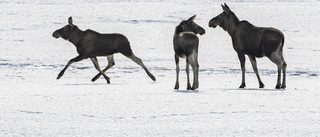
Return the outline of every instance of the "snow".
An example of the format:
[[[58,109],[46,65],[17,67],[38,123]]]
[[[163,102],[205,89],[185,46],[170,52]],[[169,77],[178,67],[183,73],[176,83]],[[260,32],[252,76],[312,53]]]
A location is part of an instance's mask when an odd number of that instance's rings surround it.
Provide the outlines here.
[[[257,80],[247,58],[246,67],[246,89],[237,89],[241,81],[240,66],[235,52],[232,47],[230,36],[219,27],[214,29],[208,27],[209,20],[222,12],[221,5],[222,1],[143,1],[139,0],[129,1],[120,0],[108,1],[97,0],[93,1],[86,0],[72,1],[0,1],[0,71],[0,136],[316,136],[320,135],[320,87],[319,83],[320,67],[319,31],[318,22],[320,21],[319,10],[320,3],[316,1],[297,1],[293,0],[289,2],[279,1],[227,1],[229,6],[241,20],[247,20],[257,26],[270,26],[280,29],[285,35],[284,57],[288,65],[287,72],[287,90],[274,90],[277,75],[276,66],[266,58],[257,59],[260,76],[266,87],[259,90]],[[75,47],[67,41],[53,38],[51,33],[67,24],[68,16],[73,16],[73,23],[83,30],[90,29],[103,33],[121,33],[127,36],[131,44],[133,52],[142,59],[147,68],[155,75],[157,81],[153,82],[145,73],[141,67],[120,54],[115,54],[115,66],[105,73],[111,78],[111,84],[107,84],[102,77],[93,83],[89,80],[98,73],[89,59],[72,64],[60,80],[55,80],[58,74],[72,57],[77,56]],[[186,90],[185,60],[180,59],[180,90],[174,90],[175,78],[175,65],[174,61],[172,39],[175,26],[182,20],[187,19],[193,15],[197,15],[195,22],[206,30],[206,34],[200,36],[199,61],[200,66],[199,79],[200,86],[198,90],[192,91]],[[108,60],[104,57],[99,57],[100,67],[106,67]]]

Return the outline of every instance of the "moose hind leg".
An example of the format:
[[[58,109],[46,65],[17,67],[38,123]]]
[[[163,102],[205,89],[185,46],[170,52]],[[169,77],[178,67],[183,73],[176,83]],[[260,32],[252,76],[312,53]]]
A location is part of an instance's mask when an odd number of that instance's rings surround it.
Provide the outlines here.
[[[149,71],[143,63],[141,59],[137,57],[133,54],[130,56],[126,56],[142,67],[150,78],[154,81],[156,81],[156,79]]]
[[[190,70],[189,69],[189,64],[190,66],[188,59],[186,59],[186,67],[187,81],[187,90],[190,90],[191,88],[190,80],[189,75]]]
[[[102,69],[103,73],[104,73],[113,66],[115,65],[114,59],[112,54],[111,56],[109,56],[107,57],[108,61],[108,65],[103,71]],[[93,78],[92,79],[91,81],[93,82],[97,80],[97,79],[103,74],[99,73]]]
[[[199,86],[199,68],[198,57],[198,53],[195,53],[194,60],[195,60],[196,70],[196,74],[195,72],[196,76],[195,74],[196,78],[195,77],[196,88],[200,87]]]
[[[251,62],[253,69],[257,77],[259,84],[259,88],[264,88],[264,86],[265,86],[261,80],[259,75],[258,72],[256,60],[256,58],[252,56],[249,56],[249,58]]]
[[[283,67],[284,63],[285,63],[283,58],[281,54],[279,52],[275,52],[271,54],[268,58],[277,65],[278,72],[277,83],[275,88],[278,89],[280,89],[281,85],[280,81],[281,79],[281,70]]]
[[[179,65],[179,56],[177,55],[175,55],[176,70],[176,81],[174,89],[179,89],[179,74],[180,70]]]
[[[195,54],[192,55],[188,57],[188,61],[191,65],[193,70],[193,77],[194,75],[193,84],[191,90],[194,90],[198,88],[198,64],[195,57]]]
[[[283,75],[283,79],[281,87],[283,89],[287,88],[286,87],[286,69],[287,65],[285,61],[284,61],[282,65]]]
[[[104,77],[107,81],[108,84],[110,84],[110,78],[106,76],[104,72],[103,71],[102,72],[98,63],[98,61],[96,57],[91,57],[93,58],[90,58],[93,63],[95,67],[100,73],[100,74],[104,76]]]

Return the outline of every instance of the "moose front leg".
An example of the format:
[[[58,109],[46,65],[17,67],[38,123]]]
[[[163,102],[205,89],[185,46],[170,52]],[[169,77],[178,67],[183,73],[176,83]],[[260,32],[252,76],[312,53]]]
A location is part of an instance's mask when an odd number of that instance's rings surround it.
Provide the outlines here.
[[[245,80],[245,55],[243,54],[238,53],[238,57],[240,62],[242,74],[242,80],[241,84],[239,88],[243,88],[246,87]]]
[[[261,80],[259,75],[258,72],[256,60],[257,59],[253,56],[249,56],[248,54],[248,56],[250,60],[254,71],[257,77],[259,84],[259,88],[264,88],[264,86],[265,86]]]
[[[176,80],[174,89],[179,89],[179,74],[180,70],[179,65],[179,56],[177,55],[175,55],[176,70]]]
[[[72,63],[80,61],[84,59],[86,59],[82,56],[80,55],[70,60],[63,70],[60,72],[57,78],[58,79],[60,79],[64,74],[67,69]]]

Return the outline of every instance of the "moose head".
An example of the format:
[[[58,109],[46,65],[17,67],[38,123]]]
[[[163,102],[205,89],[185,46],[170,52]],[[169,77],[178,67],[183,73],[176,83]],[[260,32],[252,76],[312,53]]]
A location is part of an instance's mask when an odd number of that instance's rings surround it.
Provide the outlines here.
[[[235,22],[230,20],[235,18],[231,18],[229,17],[233,15],[235,16],[233,12],[231,10],[225,2],[224,5],[221,4],[223,11],[222,13],[217,16],[213,18],[209,21],[209,27],[213,27],[214,28],[219,25],[221,27],[225,30],[226,30],[226,28],[229,22]],[[235,19],[237,19],[236,17]]]
[[[196,15],[195,15],[191,17],[187,20],[182,21],[182,22],[178,25],[183,27],[181,28],[185,31],[192,31],[193,33],[202,35],[205,34],[205,30],[194,22],[193,20],[195,19]]]
[[[55,31],[52,36],[56,38],[62,37],[62,38],[66,40],[70,40],[72,32],[78,29],[79,28],[75,25],[73,23],[72,17],[69,17],[68,20],[68,25],[67,25],[62,28]]]

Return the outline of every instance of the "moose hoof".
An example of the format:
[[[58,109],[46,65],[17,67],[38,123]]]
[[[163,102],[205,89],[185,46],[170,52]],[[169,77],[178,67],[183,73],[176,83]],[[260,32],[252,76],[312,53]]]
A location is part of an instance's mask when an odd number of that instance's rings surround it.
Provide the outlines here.
[[[110,78],[106,78],[107,84],[110,84]]]
[[[179,89],[179,85],[177,85],[173,88],[175,89]]]
[[[92,81],[93,82],[94,82],[99,78],[96,76],[90,80]]]
[[[199,85],[198,85],[194,87],[196,88],[195,89],[199,88]]]
[[[61,78],[63,76],[58,75],[57,80]]]
[[[282,84],[281,89],[285,89],[286,87],[286,85],[283,85]]]
[[[242,86],[241,84],[239,88],[243,88],[247,86],[244,84],[242,84]]]
[[[189,90],[194,90],[198,88],[200,86],[196,85],[195,86],[191,86],[193,87]]]
[[[278,84],[277,84],[275,88],[276,89],[280,89],[280,86],[282,85]]]
[[[149,77],[154,81],[156,81],[156,78],[152,75]]]
[[[190,84],[188,82],[187,86],[187,90],[191,90],[192,89]]]
[[[187,90],[194,90],[190,87],[188,87]]]
[[[198,88],[199,87],[193,87],[189,90],[194,90]]]
[[[264,88],[266,86],[264,84],[260,84],[259,88]]]

